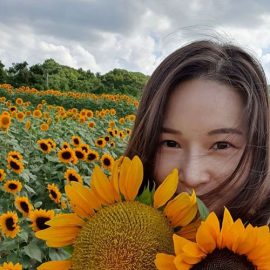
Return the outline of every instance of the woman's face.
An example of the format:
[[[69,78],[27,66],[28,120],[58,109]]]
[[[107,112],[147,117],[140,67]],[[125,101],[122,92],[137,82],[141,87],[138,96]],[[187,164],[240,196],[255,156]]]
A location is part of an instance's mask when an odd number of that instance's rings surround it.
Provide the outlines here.
[[[158,185],[162,182],[169,173],[176,167],[179,171],[179,183],[177,192],[196,190],[196,195],[200,196],[209,192],[218,186],[230,176],[238,165],[244,150],[246,143],[246,138],[247,126],[244,119],[244,104],[239,94],[232,88],[214,81],[202,79],[196,79],[182,83],[176,87],[169,99],[162,128],[162,132],[159,139],[159,144],[155,159],[154,177]],[[224,198],[230,198],[234,196],[233,190],[225,195],[222,199],[219,195],[213,202],[206,202],[209,209],[219,212],[223,207]],[[242,176],[238,178],[234,188],[241,186],[248,175],[243,173]]]

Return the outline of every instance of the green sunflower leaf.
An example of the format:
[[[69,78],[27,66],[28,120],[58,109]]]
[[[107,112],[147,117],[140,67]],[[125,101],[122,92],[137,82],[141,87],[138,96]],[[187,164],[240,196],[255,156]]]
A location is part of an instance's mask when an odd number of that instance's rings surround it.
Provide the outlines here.
[[[144,204],[149,205],[153,205],[153,202],[154,192],[156,190],[152,189],[151,191],[148,185],[143,191],[137,198],[137,202],[138,201]]]
[[[200,216],[202,220],[204,220],[208,217],[209,213],[209,211],[205,204],[204,204],[202,200],[200,200],[197,196],[196,200],[197,198],[198,211],[199,209]]]

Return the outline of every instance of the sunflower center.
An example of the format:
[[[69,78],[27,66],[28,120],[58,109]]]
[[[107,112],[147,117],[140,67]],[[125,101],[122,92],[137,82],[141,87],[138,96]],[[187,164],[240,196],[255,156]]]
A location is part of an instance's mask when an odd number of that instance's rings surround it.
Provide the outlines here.
[[[45,224],[46,222],[50,220],[50,218],[44,217],[39,217],[36,219],[36,223],[37,227],[41,230],[45,229],[49,227],[49,225]]]
[[[106,166],[110,166],[111,164],[110,160],[107,158],[104,159],[104,163]]]
[[[81,159],[85,156],[84,155],[82,152],[78,151],[74,152],[76,153],[77,158]]]
[[[234,270],[238,269],[245,270],[256,270],[256,267],[248,260],[246,256],[237,254],[227,249],[215,249],[215,250],[199,263],[195,265],[190,269],[193,270],[225,270],[223,269],[230,270]]]
[[[29,205],[25,202],[21,202],[20,205],[22,209],[25,213],[29,213]]]
[[[48,149],[48,145],[44,143],[40,143],[42,144],[40,146],[42,150],[47,151]]]
[[[87,159],[91,161],[95,159],[96,157],[96,155],[91,153],[87,156]]]
[[[10,183],[8,187],[9,187],[10,190],[16,190],[18,187],[18,185],[14,183]]]
[[[78,182],[78,181],[77,177],[72,174],[70,174],[68,178],[69,178],[69,181],[73,181]]]
[[[13,231],[15,229],[15,225],[14,221],[12,217],[8,217],[10,218],[7,218],[5,222],[6,226],[6,227],[9,231]]]
[[[76,240],[72,257],[72,270],[128,270],[140,269],[141,270],[152,270],[156,269],[154,264],[155,256],[159,252],[173,253],[172,230],[169,226],[167,220],[159,211],[154,208],[138,202],[122,202],[102,208],[91,218],[81,230]]]
[[[55,200],[57,197],[57,195],[55,191],[54,190],[50,190],[50,193]]]
[[[16,170],[20,169],[19,165],[15,162],[13,161],[11,161],[10,164],[11,167]]]
[[[62,155],[63,159],[70,159],[71,157],[71,153],[69,151],[65,151],[65,153],[64,151]]]

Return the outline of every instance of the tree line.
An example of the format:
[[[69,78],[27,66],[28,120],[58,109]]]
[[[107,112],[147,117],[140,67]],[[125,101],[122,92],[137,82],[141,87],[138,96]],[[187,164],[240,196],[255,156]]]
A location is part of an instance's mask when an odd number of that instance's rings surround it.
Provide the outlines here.
[[[14,87],[27,86],[41,90],[53,89],[61,91],[72,91],[85,92],[97,94],[105,93],[112,94],[118,93],[131,95],[136,97],[140,96],[141,92],[149,77],[139,72],[132,72],[122,69],[114,69],[103,75],[99,73],[94,73],[89,70],[86,71],[81,68],[77,69],[62,65],[58,63],[53,59],[47,59],[41,64],[36,64],[31,66],[25,61],[21,63],[13,63],[11,67],[5,69],[5,65],[0,61],[0,84],[5,83],[13,85]]]

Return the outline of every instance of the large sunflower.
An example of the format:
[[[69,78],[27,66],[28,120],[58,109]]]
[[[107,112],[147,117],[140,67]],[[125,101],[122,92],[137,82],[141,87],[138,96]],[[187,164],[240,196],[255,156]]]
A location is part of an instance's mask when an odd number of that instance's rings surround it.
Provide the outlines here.
[[[155,269],[154,261],[156,253],[164,251],[172,254],[173,248],[172,234],[175,230],[185,226],[193,221],[197,213],[196,197],[194,193],[190,195],[182,193],[170,201],[177,188],[178,182],[178,174],[176,169],[168,176],[155,192],[151,192],[147,189],[138,197],[138,193],[143,177],[143,166],[138,156],[132,160],[125,158],[117,160],[112,171],[112,175],[108,178],[99,167],[95,167],[91,181],[91,188],[76,182],[66,185],[65,189],[74,213],[58,215],[46,224],[51,227],[36,233],[37,237],[46,241],[47,245],[51,247],[62,247],[71,245],[74,249],[69,260],[49,262],[40,266],[38,270],[60,269],[65,270],[69,269],[76,270],[100,269],[129,270],[133,269],[148,270]],[[177,232],[181,234],[181,229]]]
[[[168,254],[157,254],[155,264],[159,270],[191,270],[220,270],[224,269],[229,270],[239,269],[244,270],[270,270],[270,235],[268,226],[256,227],[249,225],[245,227],[240,219],[234,221],[226,208],[224,212],[223,222],[221,228],[217,216],[212,212],[197,230],[196,239],[196,243],[177,235],[173,236],[175,252],[175,256]]]
[[[18,223],[18,217],[16,213],[11,211],[8,211],[8,212],[1,215],[0,218],[0,226],[3,234],[7,236],[8,237],[15,238],[17,234],[18,234],[20,230],[20,226],[16,223]]]

